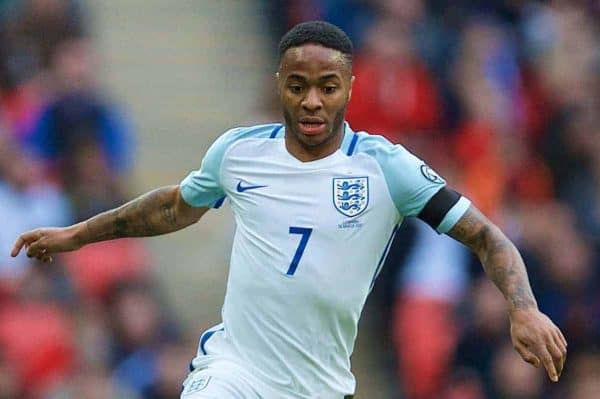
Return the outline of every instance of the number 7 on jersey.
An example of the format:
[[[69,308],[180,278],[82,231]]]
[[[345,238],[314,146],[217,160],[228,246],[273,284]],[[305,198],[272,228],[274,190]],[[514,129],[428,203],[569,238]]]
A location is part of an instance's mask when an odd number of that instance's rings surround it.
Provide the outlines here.
[[[290,226],[289,229],[289,234],[297,234],[301,235],[301,238],[299,244],[286,274],[292,276],[290,275],[294,275],[307,244],[313,229],[309,228]]]

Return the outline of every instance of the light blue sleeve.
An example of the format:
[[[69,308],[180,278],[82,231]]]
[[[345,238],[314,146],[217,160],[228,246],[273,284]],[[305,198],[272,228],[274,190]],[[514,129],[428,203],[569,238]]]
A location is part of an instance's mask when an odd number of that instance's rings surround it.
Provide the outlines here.
[[[180,182],[180,190],[182,197],[188,205],[196,207],[207,207],[218,208],[222,203],[226,195],[221,185],[220,174],[222,160],[227,149],[238,137],[242,128],[236,128],[228,131],[222,135],[210,146],[201,163],[200,169],[191,172]]]
[[[282,127],[280,123],[275,123],[230,129],[219,137],[209,148],[202,161],[200,169],[193,171],[181,181],[180,186],[181,194],[185,202],[191,206],[198,207],[206,207],[219,208],[225,199],[226,194],[221,183],[221,166],[227,150],[232,144],[239,140],[246,138],[264,138],[275,137],[277,133]]]
[[[364,152],[375,158],[382,169],[392,199],[399,213],[404,217],[417,216],[428,202],[447,182],[421,160],[415,156],[402,146],[393,144],[381,136],[359,133],[360,137],[358,144],[357,152]]]

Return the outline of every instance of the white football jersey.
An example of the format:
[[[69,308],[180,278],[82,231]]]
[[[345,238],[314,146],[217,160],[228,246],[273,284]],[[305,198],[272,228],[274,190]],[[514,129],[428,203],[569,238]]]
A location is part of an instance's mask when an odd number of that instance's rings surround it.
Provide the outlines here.
[[[217,139],[206,153],[200,169],[189,174],[180,184],[182,196],[192,206],[219,207],[226,196],[231,203],[236,223],[226,295],[222,311],[223,323],[203,333],[192,367],[197,367],[212,356],[227,358],[237,363],[279,392],[279,398],[339,398],[355,392],[355,380],[350,369],[350,361],[362,308],[384,261],[395,233],[403,218],[417,215],[432,196],[445,185],[445,181],[423,162],[399,145],[393,145],[381,136],[353,132],[345,123],[343,143],[336,152],[324,158],[308,162],[299,161],[287,151],[284,140],[285,128],[281,123],[232,129]],[[447,232],[466,211],[470,202],[462,196],[445,216],[437,228],[439,233]]]

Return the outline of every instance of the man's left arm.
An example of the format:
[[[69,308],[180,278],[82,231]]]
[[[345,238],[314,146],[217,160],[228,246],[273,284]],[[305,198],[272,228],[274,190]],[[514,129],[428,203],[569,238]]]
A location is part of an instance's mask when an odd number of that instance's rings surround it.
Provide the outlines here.
[[[501,291],[507,301],[511,326],[511,335],[513,346],[525,361],[537,367],[543,364],[551,380],[556,382],[562,373],[567,351],[567,343],[562,333],[547,316],[540,312],[529,282],[527,273],[523,260],[515,246],[502,232],[499,228],[490,221],[472,204],[465,213],[447,234],[469,247],[478,257],[487,275]]]

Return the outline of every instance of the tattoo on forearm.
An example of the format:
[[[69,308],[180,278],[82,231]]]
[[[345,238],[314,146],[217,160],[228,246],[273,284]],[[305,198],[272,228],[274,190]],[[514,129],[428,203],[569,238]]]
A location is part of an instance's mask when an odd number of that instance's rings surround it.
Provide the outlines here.
[[[473,250],[478,256],[488,276],[502,292],[512,308],[517,309],[537,306],[534,296],[529,283],[527,273],[522,258],[515,247],[498,228],[494,226],[476,209],[471,208],[450,232],[452,237],[462,242]]]

